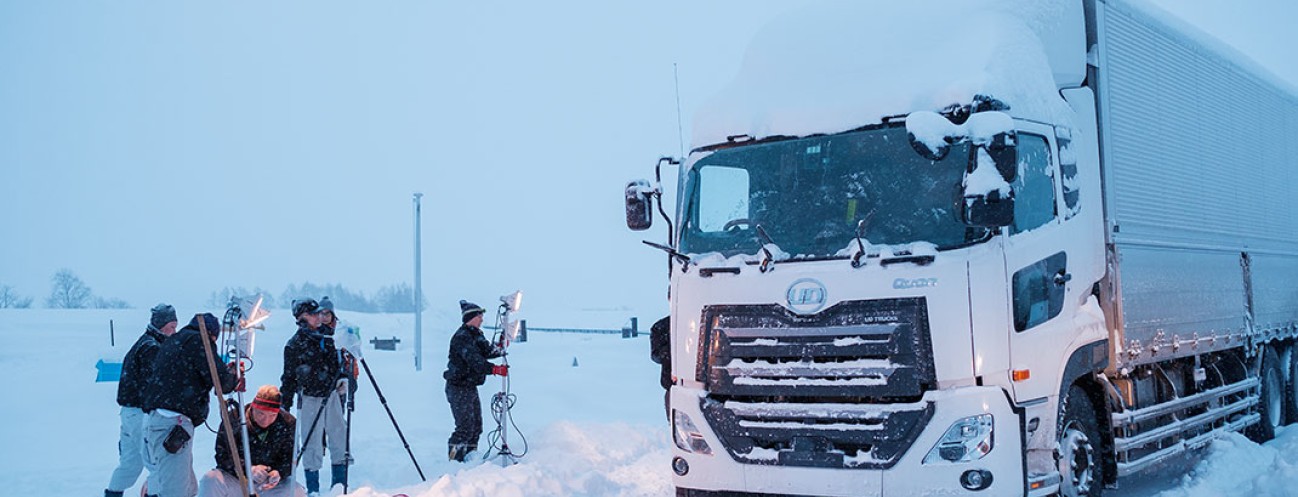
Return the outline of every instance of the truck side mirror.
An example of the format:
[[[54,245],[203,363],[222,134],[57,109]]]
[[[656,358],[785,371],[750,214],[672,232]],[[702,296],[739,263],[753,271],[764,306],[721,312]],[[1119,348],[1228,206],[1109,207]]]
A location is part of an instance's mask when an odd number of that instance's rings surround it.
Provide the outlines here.
[[[646,180],[636,180],[628,183],[625,190],[626,212],[627,227],[633,231],[643,231],[649,229],[652,225],[653,218],[652,205],[652,188]]]
[[[1006,196],[1002,196],[999,190],[994,190],[985,194],[966,194],[963,198],[963,220],[965,224],[970,226],[991,228],[1008,226],[1012,224],[1014,219],[1014,198],[1012,193]]]

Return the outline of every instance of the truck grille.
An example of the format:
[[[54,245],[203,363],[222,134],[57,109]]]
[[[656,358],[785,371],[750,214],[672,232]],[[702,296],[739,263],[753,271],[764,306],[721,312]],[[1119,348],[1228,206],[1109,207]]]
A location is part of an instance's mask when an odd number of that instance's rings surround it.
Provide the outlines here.
[[[700,401],[704,416],[737,461],[754,464],[847,468],[889,468],[906,452],[933,413],[933,405],[920,400],[924,392],[936,387],[924,298],[897,299],[843,302],[813,316],[801,316],[777,305],[710,306],[704,309],[700,338],[698,380],[704,382],[710,395]]]

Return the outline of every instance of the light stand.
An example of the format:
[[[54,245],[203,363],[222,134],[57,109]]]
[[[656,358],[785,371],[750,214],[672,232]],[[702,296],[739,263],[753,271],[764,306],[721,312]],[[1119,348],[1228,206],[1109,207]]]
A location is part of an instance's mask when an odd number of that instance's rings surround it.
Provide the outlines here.
[[[497,425],[495,432],[499,434],[500,445],[497,452],[487,454],[487,459],[498,458],[502,467],[517,464],[519,459],[527,452],[515,454],[510,448],[508,442],[508,427],[512,422],[511,410],[517,398],[510,392],[510,378],[507,372],[501,381],[501,389],[492,398],[491,409]],[[498,334],[495,341],[502,357],[502,364],[508,367],[508,357],[506,351],[509,345],[517,335],[518,323],[511,320],[511,313],[517,312],[521,305],[522,291],[517,291],[512,294],[500,297],[501,303],[497,314]]]
[[[250,314],[243,314],[240,298],[231,295],[222,323],[223,349],[228,351],[228,359],[233,359],[237,366],[235,373],[238,382],[244,382],[246,377],[246,359],[251,360],[255,338],[253,329],[264,329],[259,325],[271,314],[261,307],[262,299],[259,295]],[[239,418],[239,424],[242,446],[245,481],[247,488],[247,495],[257,495],[253,478],[248,430],[248,420],[244,407],[243,390],[235,392]]]

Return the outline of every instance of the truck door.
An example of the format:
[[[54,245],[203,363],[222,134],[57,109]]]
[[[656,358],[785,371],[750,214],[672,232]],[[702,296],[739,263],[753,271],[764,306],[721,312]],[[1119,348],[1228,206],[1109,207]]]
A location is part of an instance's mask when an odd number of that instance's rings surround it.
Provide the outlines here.
[[[1053,127],[1032,123],[1021,123],[1018,133],[1018,175],[1012,184],[1015,200],[1015,222],[1006,229],[1005,249],[1006,277],[1010,317],[1010,370],[1028,371],[1028,378],[1012,382],[1016,399],[1021,402],[1057,395],[1059,388],[1057,372],[1074,337],[1072,318],[1077,306],[1066,306],[1065,302],[1075,302],[1075,289],[1071,282],[1070,261],[1074,260],[1070,241],[1082,236],[1079,222],[1068,222],[1072,208],[1064,202],[1056,135]]]

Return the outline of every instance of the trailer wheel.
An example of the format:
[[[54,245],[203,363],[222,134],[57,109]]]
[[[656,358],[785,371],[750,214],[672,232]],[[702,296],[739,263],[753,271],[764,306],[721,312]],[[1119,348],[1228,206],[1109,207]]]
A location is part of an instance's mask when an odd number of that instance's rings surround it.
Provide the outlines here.
[[[1075,385],[1070,388],[1067,395],[1063,415],[1060,422],[1060,433],[1056,453],[1058,468],[1061,476],[1060,497],[1101,497],[1103,490],[1103,458],[1100,452],[1101,440],[1097,413],[1085,390]]]
[[[1259,412],[1262,418],[1249,431],[1250,438],[1260,443],[1273,439],[1277,429],[1283,424],[1284,414],[1285,383],[1277,355],[1272,347],[1266,346],[1263,355],[1261,369],[1259,376],[1261,387],[1259,402]]]

